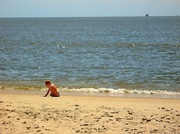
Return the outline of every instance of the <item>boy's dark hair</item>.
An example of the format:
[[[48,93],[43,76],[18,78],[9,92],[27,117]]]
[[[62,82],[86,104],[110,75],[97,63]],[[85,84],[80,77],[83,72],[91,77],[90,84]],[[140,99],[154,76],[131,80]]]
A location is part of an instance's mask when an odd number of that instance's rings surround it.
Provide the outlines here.
[[[46,80],[45,83],[46,84],[50,84],[51,83],[50,80]]]

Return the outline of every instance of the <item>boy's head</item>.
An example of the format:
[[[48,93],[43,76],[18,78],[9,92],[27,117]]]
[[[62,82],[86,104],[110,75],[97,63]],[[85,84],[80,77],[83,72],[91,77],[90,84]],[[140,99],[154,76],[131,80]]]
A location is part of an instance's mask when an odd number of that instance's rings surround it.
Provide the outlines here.
[[[45,83],[46,86],[50,86],[51,84],[50,80],[46,80]]]

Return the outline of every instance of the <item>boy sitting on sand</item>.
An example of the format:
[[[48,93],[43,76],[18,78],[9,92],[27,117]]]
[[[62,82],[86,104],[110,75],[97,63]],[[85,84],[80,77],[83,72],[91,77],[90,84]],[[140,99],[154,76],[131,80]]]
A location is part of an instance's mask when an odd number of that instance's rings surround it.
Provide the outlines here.
[[[48,80],[46,80],[45,83],[45,85],[49,88],[45,96],[43,97],[45,97],[49,94],[50,90],[51,92],[50,96],[53,97],[60,97],[60,95],[57,90],[56,86],[54,84],[50,84],[52,83]]]

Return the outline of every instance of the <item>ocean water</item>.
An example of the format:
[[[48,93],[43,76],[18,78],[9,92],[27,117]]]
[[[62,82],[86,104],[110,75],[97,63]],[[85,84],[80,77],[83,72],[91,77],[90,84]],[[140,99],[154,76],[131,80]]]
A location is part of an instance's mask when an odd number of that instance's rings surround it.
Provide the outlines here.
[[[43,87],[45,80],[49,79],[60,88],[74,88],[74,90],[82,88],[86,89],[111,89],[115,91],[122,89],[129,89],[141,91],[149,90],[150,91],[171,91],[180,92],[180,17],[92,17],[88,18],[84,17],[80,18],[0,18],[0,82],[1,86],[20,86]]]

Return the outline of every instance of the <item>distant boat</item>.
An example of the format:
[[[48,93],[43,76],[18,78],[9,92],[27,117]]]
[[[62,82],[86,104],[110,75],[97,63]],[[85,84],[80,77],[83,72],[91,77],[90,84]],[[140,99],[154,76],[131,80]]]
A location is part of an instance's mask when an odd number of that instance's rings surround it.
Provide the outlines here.
[[[145,17],[149,17],[149,14],[146,14]]]

